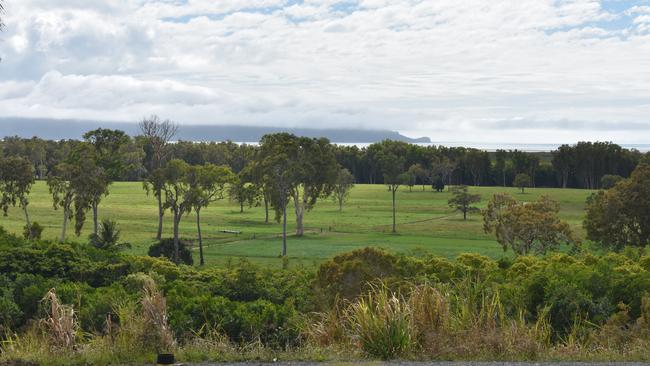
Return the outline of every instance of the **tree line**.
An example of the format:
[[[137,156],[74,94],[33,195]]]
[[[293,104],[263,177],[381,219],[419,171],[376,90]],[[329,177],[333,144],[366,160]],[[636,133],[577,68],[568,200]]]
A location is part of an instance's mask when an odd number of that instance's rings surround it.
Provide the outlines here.
[[[579,142],[573,145],[563,145],[551,152],[527,152],[516,150],[499,150],[492,152],[463,147],[423,146],[387,140],[364,147],[337,145],[331,145],[336,161],[353,175],[355,182],[362,184],[383,184],[387,175],[391,175],[390,168],[381,162],[389,155],[400,156],[399,169],[406,174],[405,183],[411,187],[418,185],[435,187],[437,182],[449,185],[493,186],[517,186],[516,178],[520,173],[529,176],[531,187],[583,188],[588,189],[608,188],[602,182],[604,176],[628,178],[644,154],[634,149],[627,149],[610,142]],[[143,130],[141,135],[130,137],[125,135],[119,153],[128,164],[113,179],[123,181],[140,181],[146,179],[149,173],[161,160],[176,159],[182,160],[191,165],[202,165],[209,163],[219,166],[226,165],[237,174],[250,164],[262,146],[239,144],[232,142],[203,142],[179,141],[164,144],[164,154],[160,144],[147,135],[150,131]],[[20,156],[32,163],[37,179],[44,179],[83,141],[71,140],[52,141],[35,138],[5,137],[0,143],[0,156]],[[161,122],[156,116],[150,120]]]
[[[396,233],[396,193],[401,186],[430,185],[440,192],[447,185],[454,185],[453,197],[448,204],[466,215],[477,210],[472,204],[480,201],[480,196],[469,193],[465,184],[484,185],[500,181],[501,186],[514,185],[522,189],[543,185],[541,177],[554,176],[563,188],[579,183],[586,188],[599,188],[605,184],[615,193],[642,173],[625,180],[633,171],[644,172],[648,167],[640,162],[648,159],[637,151],[624,149],[612,143],[579,143],[573,146],[564,145],[552,153],[550,161],[543,164],[539,154],[500,150],[493,154],[475,149],[420,146],[394,141],[383,141],[362,149],[335,145],[325,138],[310,138],[281,133],[265,135],[257,145],[241,145],[230,142],[210,143],[173,142],[178,127],[175,123],[153,116],[140,121],[141,134],[133,138],[118,130],[98,129],[85,133],[80,141],[48,141],[37,139],[7,138],[2,142],[0,164],[0,207],[6,214],[10,206],[18,206],[24,211],[26,239],[39,238],[42,227],[31,222],[28,209],[30,188],[37,178],[46,180],[52,197],[53,207],[62,213],[61,242],[65,241],[68,225],[73,222],[75,234],[79,236],[88,216],[93,216],[91,242],[101,242],[99,210],[102,199],[107,196],[112,182],[123,180],[143,181],[143,189],[157,200],[158,224],[156,240],[162,241],[165,212],[172,214],[173,260],[179,264],[182,245],[179,236],[180,221],[191,212],[195,213],[200,262],[204,263],[200,211],[216,201],[228,198],[238,203],[242,212],[246,206],[263,206],[267,223],[272,212],[276,221],[282,224],[282,257],[287,255],[287,210],[293,210],[297,237],[305,233],[305,215],[322,199],[333,198],[341,210],[353,184],[367,182],[387,185],[392,197],[392,231]],[[550,247],[571,236],[565,224],[557,221],[558,205],[547,200],[534,204],[521,206],[509,198],[494,197],[492,203],[491,222],[486,221],[485,230],[505,238],[503,245],[523,254],[532,250],[534,241]],[[628,205],[620,203],[622,195],[601,193],[589,201],[589,207],[611,207],[595,210],[602,213],[614,212],[612,204],[625,208],[618,214],[621,232],[629,232],[642,224],[629,225],[621,218],[638,199],[631,198]],[[595,227],[605,227],[615,219],[593,214],[588,220],[598,223],[589,230],[590,239],[614,246],[647,243],[649,237],[644,228],[635,240],[621,240],[603,235],[597,238]],[[517,226],[523,214],[530,216],[530,222],[547,222],[546,228]],[[518,234],[523,243],[511,242]]]

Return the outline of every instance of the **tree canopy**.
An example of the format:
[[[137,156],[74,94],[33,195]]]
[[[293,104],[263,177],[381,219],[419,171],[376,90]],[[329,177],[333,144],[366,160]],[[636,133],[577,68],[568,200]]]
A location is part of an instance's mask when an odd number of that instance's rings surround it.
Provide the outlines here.
[[[599,191],[588,198],[584,224],[587,234],[587,238],[607,248],[618,250],[627,245],[644,247],[650,243],[650,164],[641,164],[632,174],[630,178],[621,181],[607,191]]]
[[[478,194],[473,194],[469,193],[467,186],[455,186],[451,189],[452,197],[448,201],[449,206],[454,208],[458,211],[463,212],[463,219],[467,221],[467,214],[470,213],[479,211],[480,210],[476,207],[472,205],[481,201],[481,196]]]
[[[557,250],[561,244],[571,244],[575,243],[573,234],[568,224],[560,219],[558,215],[560,208],[559,204],[547,197],[541,197],[538,201],[519,203],[507,194],[497,194],[492,197],[483,213],[484,223],[484,232],[489,233],[494,233],[498,242],[502,245],[504,251],[511,249],[518,255],[525,255],[531,253],[543,254],[550,250]]]

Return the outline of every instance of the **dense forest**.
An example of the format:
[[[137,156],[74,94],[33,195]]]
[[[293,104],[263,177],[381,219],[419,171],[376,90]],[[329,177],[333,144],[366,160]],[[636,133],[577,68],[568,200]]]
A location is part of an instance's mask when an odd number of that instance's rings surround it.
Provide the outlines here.
[[[364,147],[333,145],[337,161],[354,175],[356,183],[383,184],[385,173],[380,161],[383,156],[390,153],[399,157],[400,168],[412,175],[413,184],[432,185],[438,179],[443,179],[446,184],[482,186],[513,186],[516,175],[523,174],[530,176],[532,186],[547,187],[601,189],[603,176],[628,177],[645,154],[635,150],[630,150],[609,142],[579,142],[574,145],[563,145],[553,152],[527,152],[515,150],[488,152],[472,148],[416,145],[398,141],[387,140]],[[201,142],[178,141],[169,145],[166,159],[180,159],[191,165],[202,165],[206,163],[229,166],[235,173],[242,171],[251,161],[259,147],[255,145],[237,144],[229,141],[205,143]],[[28,159],[32,163],[38,178],[43,180],[81,142],[76,140],[51,141],[38,138],[25,139],[16,137],[5,137],[0,143],[0,154],[5,157],[18,156]],[[144,180],[155,159],[155,152],[150,139],[140,135],[127,138],[118,149],[128,165],[114,179],[125,181]]]

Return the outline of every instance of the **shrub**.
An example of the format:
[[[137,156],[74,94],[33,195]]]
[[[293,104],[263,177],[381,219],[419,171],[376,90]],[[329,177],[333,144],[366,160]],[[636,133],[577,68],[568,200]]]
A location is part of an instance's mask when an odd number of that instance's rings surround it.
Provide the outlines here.
[[[331,306],[336,298],[347,299],[353,299],[369,289],[368,284],[371,282],[393,276],[398,273],[398,257],[385,251],[373,248],[365,248],[336,256],[332,260],[325,262],[320,266],[313,284],[323,296],[327,304]]]
[[[23,235],[25,239],[36,240],[40,240],[44,229],[43,225],[42,227],[38,222],[32,222],[30,226],[25,225],[23,229]]]
[[[163,257],[167,258],[173,262],[175,249],[174,246],[174,238],[166,238],[157,243],[153,245],[149,248],[148,255],[152,257]],[[193,265],[193,259],[191,250],[189,249],[190,245],[183,241],[179,241],[179,255],[181,263],[189,265]]]

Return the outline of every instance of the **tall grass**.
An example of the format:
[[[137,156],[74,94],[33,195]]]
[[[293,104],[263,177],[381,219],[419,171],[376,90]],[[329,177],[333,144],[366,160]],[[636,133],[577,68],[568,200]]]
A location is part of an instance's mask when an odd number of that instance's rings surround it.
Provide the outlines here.
[[[75,348],[77,334],[79,331],[79,326],[74,308],[69,305],[62,304],[56,294],[55,289],[50,289],[42,300],[42,302],[48,311],[47,316],[42,321],[43,326],[48,343],[56,350],[69,350]]]
[[[385,286],[373,288],[367,295],[362,297],[356,302],[351,304],[347,312],[347,321],[352,332],[352,338],[358,342],[363,350],[368,354],[383,359],[391,359],[407,355],[413,345],[413,337],[415,333],[413,327],[411,306],[398,294],[389,291]]]
[[[526,321],[523,310],[514,317],[507,317],[498,291],[486,288],[475,282],[462,282],[449,286],[425,284],[412,287],[406,296],[393,292],[384,285],[372,287],[369,293],[347,304],[347,308],[340,312],[323,314],[313,328],[321,344],[346,343],[357,346],[369,357],[383,359],[406,358],[482,359],[534,359],[537,354],[550,346],[550,325],[544,311],[533,324]],[[327,334],[336,338],[327,343]]]

